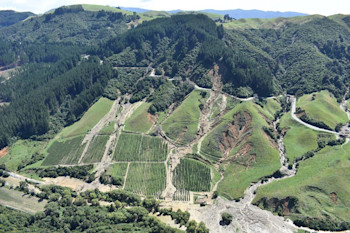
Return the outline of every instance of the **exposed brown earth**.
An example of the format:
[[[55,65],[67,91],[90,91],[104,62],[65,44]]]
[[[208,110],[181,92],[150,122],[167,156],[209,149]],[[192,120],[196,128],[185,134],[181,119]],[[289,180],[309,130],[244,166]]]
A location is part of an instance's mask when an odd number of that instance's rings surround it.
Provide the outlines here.
[[[0,150],[0,157],[6,156],[8,152],[8,147],[6,147]]]
[[[333,193],[330,193],[330,198],[332,202],[336,205],[337,203],[337,194],[335,192],[331,192]]]

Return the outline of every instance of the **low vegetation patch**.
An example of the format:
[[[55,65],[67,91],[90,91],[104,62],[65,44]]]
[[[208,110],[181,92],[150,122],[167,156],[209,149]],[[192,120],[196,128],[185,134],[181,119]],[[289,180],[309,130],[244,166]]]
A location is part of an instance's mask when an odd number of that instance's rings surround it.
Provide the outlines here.
[[[100,182],[104,184],[123,185],[124,183],[124,178],[126,174],[128,164],[126,163],[114,163],[116,164],[111,164],[108,168],[105,174],[102,175],[100,179]]]
[[[191,159],[186,158],[181,160],[180,164],[175,168],[173,176],[173,183],[176,188],[180,190],[184,190],[195,191],[199,192],[202,191],[210,191],[211,187],[211,169],[206,165],[201,162]]]
[[[106,149],[106,144],[109,139],[109,136],[107,135],[96,135],[92,140],[82,160],[83,163],[95,163],[100,162],[103,156]]]
[[[285,146],[286,155],[290,164],[292,164],[294,160],[300,158],[304,154],[310,151],[317,149],[318,146],[317,141],[318,132],[308,128],[303,125],[292,119],[290,112],[287,112],[281,119],[279,127],[282,132],[286,134],[283,141]]]
[[[83,134],[82,136],[72,137],[74,138],[68,138],[64,140],[54,140],[48,148],[47,151],[48,154],[46,158],[42,163],[43,166],[58,165],[63,164],[61,165],[66,165],[77,164],[83,151],[85,147],[85,144],[81,144],[84,138]]]
[[[153,164],[149,163],[131,163],[128,173],[126,183],[125,190],[128,191],[146,196],[151,195],[158,197],[160,196],[162,191],[165,189],[166,183],[166,169],[164,164],[162,163]]]
[[[25,140],[19,140],[11,146],[6,156],[0,157],[0,164],[6,164],[7,169],[12,171],[16,171],[21,169],[24,167],[34,163],[41,159],[43,159],[42,151],[46,144],[46,142],[39,141]]]
[[[115,161],[164,161],[168,153],[168,147],[166,143],[164,143],[159,137],[144,136],[137,134],[125,133],[121,133],[115,150],[114,157]]]
[[[155,118],[148,111],[148,110],[151,105],[151,103],[146,102],[148,103],[142,103],[125,122],[125,127],[124,129],[128,131],[139,132],[147,132],[152,126],[153,125],[152,118]]]

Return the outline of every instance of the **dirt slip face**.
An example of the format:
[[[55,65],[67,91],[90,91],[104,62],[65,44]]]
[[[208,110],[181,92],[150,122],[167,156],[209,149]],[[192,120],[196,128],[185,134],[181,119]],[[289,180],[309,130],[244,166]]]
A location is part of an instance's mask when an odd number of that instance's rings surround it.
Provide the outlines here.
[[[337,194],[335,192],[331,192],[333,193],[330,193],[330,198],[332,202],[336,205],[337,203]]]
[[[0,157],[6,156],[8,153],[8,147],[6,147],[0,150]]]
[[[250,136],[249,134],[251,130],[251,123],[252,119],[249,113],[243,112],[245,113],[238,113],[234,116],[235,120],[229,123],[226,130],[222,132],[222,140],[219,141],[219,145],[220,149],[224,156],[222,160],[227,160],[228,156],[232,149],[239,145],[244,144],[235,155],[234,157],[245,157],[250,151],[252,147],[252,144],[246,142]]]

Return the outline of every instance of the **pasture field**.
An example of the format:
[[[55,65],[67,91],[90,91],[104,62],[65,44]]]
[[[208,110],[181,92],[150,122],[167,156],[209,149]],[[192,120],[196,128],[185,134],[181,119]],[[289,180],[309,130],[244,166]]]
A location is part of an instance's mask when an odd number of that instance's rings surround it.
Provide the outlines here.
[[[175,169],[173,175],[173,183],[176,188],[180,190],[184,190],[200,192],[203,191],[210,191],[211,187],[211,169],[207,166],[201,162],[192,159],[183,158],[180,163]]]
[[[0,164],[5,164],[7,168],[8,169],[12,171],[16,171],[19,165],[23,164],[23,161],[29,161],[34,154],[38,153],[40,154],[46,145],[48,143],[40,141],[24,140],[17,140],[9,149],[9,150],[8,154],[2,157],[0,157]]]
[[[285,147],[286,153],[287,159],[288,157],[289,164],[292,164],[294,160],[299,158],[307,152],[314,150],[318,148],[318,138],[319,132],[308,128],[294,120],[291,116],[290,111],[281,118],[279,128],[282,130],[287,130],[283,140]],[[330,138],[331,137],[335,139],[334,135],[328,134]]]
[[[126,182],[125,190],[128,191],[147,196],[150,195],[157,197],[161,196],[161,192],[165,189],[166,183],[166,169],[164,163],[131,163],[129,169],[127,177]]]
[[[62,140],[54,140],[51,144],[47,149],[47,154],[48,154],[46,158],[42,163],[43,166],[58,165],[72,165],[77,164],[83,151],[85,147],[85,144],[82,145],[82,140],[83,142],[84,136],[82,135]]]
[[[34,214],[38,212],[44,211],[44,207],[47,203],[47,201],[45,200],[39,202],[39,198],[28,195],[24,195],[23,192],[18,191],[13,189],[8,189],[4,187],[3,187],[1,188],[0,189],[0,205],[6,206],[10,208],[22,211],[27,213]]]
[[[58,135],[59,137],[63,138],[70,137],[78,135],[85,134],[95,126],[110,110],[113,104],[113,101],[106,98],[102,97],[96,103],[92,105],[79,121],[75,122],[74,124],[63,129]]]
[[[168,153],[168,148],[167,144],[163,142],[160,138],[156,137],[147,136],[143,136],[139,134],[125,133],[121,133],[115,150],[114,157],[115,161],[165,161],[166,157]]]
[[[328,146],[317,153],[311,158],[300,162],[297,174],[293,177],[281,180],[275,181],[271,183],[260,187],[257,191],[257,195],[254,200],[254,203],[259,204],[263,208],[263,203],[275,197],[275,201],[294,198],[298,201],[292,205],[296,210],[291,212],[289,217],[293,219],[300,219],[306,217],[322,219],[326,221],[330,219],[337,219],[345,221],[349,221],[350,211],[350,185],[348,181],[350,174],[350,162],[349,158],[350,152],[350,142],[349,144],[330,147]],[[283,207],[276,208],[270,205],[264,207],[271,210],[281,210]]]
[[[149,116],[148,110],[151,105],[151,103],[145,102],[147,103],[142,103],[132,114],[127,120],[126,120],[124,129],[127,131],[138,132],[145,133],[151,128],[153,124],[150,117]]]
[[[100,162],[103,156],[106,149],[106,144],[109,139],[109,136],[107,135],[96,135],[92,140],[82,160],[83,163],[95,163]]]
[[[208,97],[208,93],[204,99],[201,95],[202,91],[195,90],[188,96],[178,108],[176,108],[174,112],[166,119],[162,125],[162,128],[167,136],[173,140],[177,143],[181,145],[186,145],[193,141],[196,137],[196,134],[198,129],[200,113],[200,107],[199,109],[200,104],[204,104]]]
[[[336,129],[335,128],[338,123],[346,124],[349,120],[345,112],[341,109],[339,104],[334,96],[328,91],[322,91],[315,93],[304,95],[297,101],[297,106],[305,111],[308,117],[318,122],[322,122],[328,126],[332,129]]]
[[[237,105],[236,107],[223,116],[223,120],[235,121],[236,130],[230,130],[232,134],[237,136],[234,141],[234,147],[229,153],[228,157],[224,159],[223,165],[224,171],[224,179],[219,183],[218,188],[219,194],[229,199],[238,199],[243,196],[244,192],[249,186],[251,183],[256,182],[263,177],[271,175],[280,168],[280,158],[276,143],[262,130],[263,126],[270,127],[263,116],[261,107],[251,101],[247,101]],[[243,125],[241,129],[237,126]],[[246,119],[241,119],[243,115]],[[235,115],[237,119],[233,119]],[[239,112],[240,117],[237,116]]]

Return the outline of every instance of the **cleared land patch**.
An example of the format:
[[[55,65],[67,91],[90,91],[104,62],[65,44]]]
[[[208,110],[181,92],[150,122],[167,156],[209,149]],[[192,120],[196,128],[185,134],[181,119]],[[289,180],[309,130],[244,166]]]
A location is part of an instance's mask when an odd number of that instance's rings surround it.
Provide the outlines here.
[[[148,113],[148,110],[151,105],[151,103],[142,103],[132,114],[126,121],[125,124],[125,128],[123,128],[127,131],[139,132],[144,133],[148,131],[152,126],[153,124],[150,113]]]
[[[100,162],[104,154],[106,147],[105,147],[108,140],[109,140],[109,136],[107,135],[96,135],[92,140],[82,160],[83,163],[93,163]]]
[[[175,168],[173,176],[173,183],[176,188],[180,190],[184,190],[195,191],[199,192],[202,191],[210,191],[211,185],[211,169],[207,166],[201,162],[191,159],[186,158],[181,160],[180,164]]]
[[[47,201],[46,200],[39,202],[38,198],[27,195],[23,195],[23,193],[19,191],[2,187],[1,189],[0,187],[0,205],[6,206],[14,209],[22,211],[27,213],[34,214],[38,212],[44,211],[44,207],[47,203]]]
[[[43,161],[42,165],[46,166],[55,165],[61,165],[59,164],[68,165],[77,164],[82,153],[85,147],[85,144],[82,145],[82,140],[83,142],[84,137],[83,135],[75,137],[66,139],[61,141],[62,140],[56,140],[48,147],[47,151],[48,155],[44,161]]]
[[[285,216],[289,216],[293,220],[297,219],[302,220],[309,218],[310,222],[313,219],[330,223],[333,221],[337,222],[342,221],[349,221],[350,211],[350,186],[348,180],[350,176],[350,162],[349,158],[350,152],[350,143],[342,146],[326,147],[307,160],[301,161],[296,176],[286,179],[276,181],[260,187],[257,191],[257,195],[254,202],[263,208],[271,210]]]
[[[347,116],[345,112],[340,108],[339,103],[337,103],[336,98],[328,91],[320,91],[322,92],[311,93],[313,94],[304,95],[298,100],[297,104],[297,108],[304,110],[307,116],[311,119],[318,122],[322,122],[330,128],[334,130],[338,123],[344,124],[349,121]]]
[[[125,190],[128,191],[143,195],[152,195],[158,197],[160,196],[162,191],[165,189],[166,183],[166,169],[164,163],[158,163],[154,164],[148,163],[131,163],[130,166],[126,182]]]
[[[100,98],[96,103],[92,105],[89,109],[83,116],[80,120],[76,122],[72,125],[63,129],[59,135],[59,137],[69,137],[88,133],[88,131],[92,129],[110,110],[114,102],[106,98]]]
[[[147,136],[143,136],[139,134],[125,133],[121,133],[115,150],[114,157],[115,161],[164,161],[168,152],[168,148],[167,144],[163,142],[160,138],[156,137]]]
[[[193,91],[173,113],[166,119],[162,125],[162,128],[168,137],[175,141],[177,143],[183,145],[187,144],[191,142],[195,139],[198,128],[200,113],[200,105],[205,103],[208,93],[204,99],[201,95],[202,91]]]

